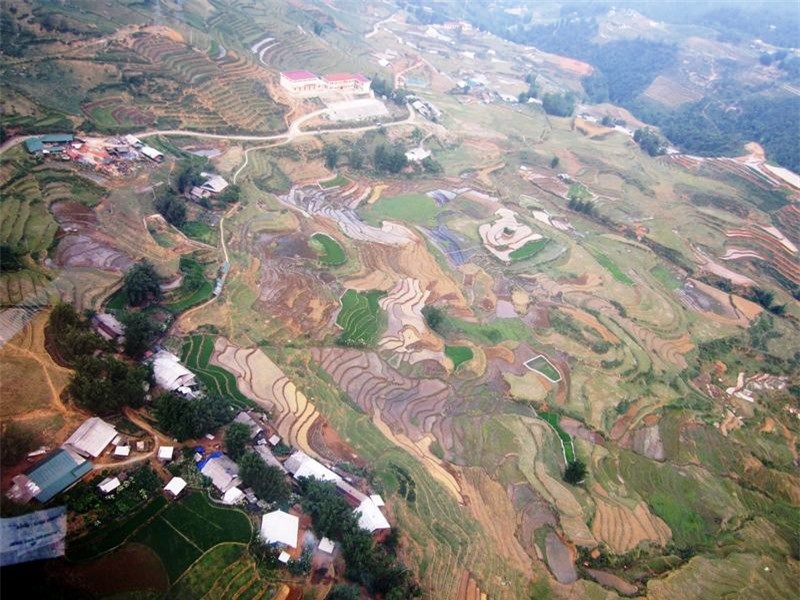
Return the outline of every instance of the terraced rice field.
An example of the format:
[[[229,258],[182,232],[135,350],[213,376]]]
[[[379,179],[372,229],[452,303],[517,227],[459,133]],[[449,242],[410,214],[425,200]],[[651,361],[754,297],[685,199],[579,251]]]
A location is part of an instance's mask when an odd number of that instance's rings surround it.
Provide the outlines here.
[[[594,256],[598,263],[608,270],[615,279],[620,282],[629,285],[633,285],[633,280],[626,274],[619,267],[613,260],[603,253],[596,253]]]
[[[187,339],[182,349],[181,359],[184,364],[197,375],[209,391],[217,394],[234,406],[240,408],[247,408],[255,406],[253,402],[238,390],[236,377],[232,373],[218,366],[209,363],[214,349],[214,337],[207,335],[193,335]]]
[[[311,242],[315,242],[321,246],[321,251],[319,259],[321,263],[331,266],[337,266],[343,264],[348,260],[344,250],[336,240],[325,234],[317,233],[311,236]],[[314,249],[313,244],[311,249]]]
[[[336,320],[337,325],[343,330],[338,340],[339,344],[347,346],[370,346],[376,343],[379,330],[381,326],[379,300],[385,293],[379,291],[359,292],[349,288],[341,298],[342,308]]]
[[[561,380],[561,376],[559,372],[545,356],[540,355],[531,359],[525,363],[525,366],[531,370],[539,372],[551,381],[555,383]]]

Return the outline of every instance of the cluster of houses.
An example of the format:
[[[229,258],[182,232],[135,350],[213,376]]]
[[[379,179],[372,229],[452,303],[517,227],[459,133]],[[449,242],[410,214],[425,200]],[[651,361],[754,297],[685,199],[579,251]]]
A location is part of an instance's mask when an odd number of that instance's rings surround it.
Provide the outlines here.
[[[114,176],[131,172],[135,165],[144,160],[157,164],[163,163],[165,157],[160,151],[146,144],[133,135],[106,138],[84,137],[79,138],[70,133],[58,133],[30,137],[25,140],[25,147],[30,154],[48,157],[57,157],[65,161],[73,161],[82,166]]]
[[[12,479],[12,485],[6,496],[18,503],[27,503],[34,499],[40,502],[45,503],[73,486],[93,469],[92,459],[97,459],[105,454],[112,461],[104,463],[113,466],[115,460],[123,460],[130,457],[133,452],[147,452],[150,448],[150,442],[146,440],[136,440],[117,431],[115,427],[98,417],[92,417],[83,422],[67,439],[59,448],[49,452],[42,448],[29,454],[29,460],[43,456],[41,460]],[[115,488],[108,489],[109,481],[104,481],[101,485],[101,492],[107,493]],[[166,454],[167,450],[163,447],[159,449],[160,454]]]
[[[197,200],[207,199],[218,195],[224,191],[229,185],[227,181],[221,176],[211,173],[202,172],[201,175],[206,181],[200,185],[192,187],[190,191],[190,195],[192,199]]]
[[[280,85],[293,96],[306,98],[323,96],[334,93],[365,94],[370,94],[371,80],[359,73],[336,73],[319,76],[306,70],[280,72]]]

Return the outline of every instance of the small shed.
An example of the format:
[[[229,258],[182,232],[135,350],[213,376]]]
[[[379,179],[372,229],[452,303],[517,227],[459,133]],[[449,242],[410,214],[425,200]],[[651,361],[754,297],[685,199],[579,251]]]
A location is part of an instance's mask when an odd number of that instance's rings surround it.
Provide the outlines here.
[[[287,552],[283,551],[282,550],[278,558],[279,562],[283,563],[284,564],[288,564],[289,561],[291,557]]]
[[[318,545],[318,549],[323,552],[327,554],[332,554],[335,547],[335,543],[327,537],[323,537]]]
[[[120,487],[121,483],[118,477],[108,477],[101,481],[97,486],[101,493],[105,495],[109,494],[115,490]]]
[[[273,434],[273,435],[269,437],[268,442],[272,447],[276,446],[281,443],[281,438],[278,434]]]
[[[113,454],[114,458],[122,458],[130,456],[131,451],[131,447],[128,445],[123,446],[121,445],[115,447]]]
[[[244,501],[245,495],[243,491],[237,487],[232,487],[225,492],[222,499],[222,502],[227,505],[234,505]]]
[[[173,459],[174,450],[174,446],[160,446],[158,452],[158,459],[167,462]]]
[[[187,482],[183,478],[179,477],[174,477],[170,481],[165,487],[164,490],[174,498],[177,498],[180,493],[186,488]]]

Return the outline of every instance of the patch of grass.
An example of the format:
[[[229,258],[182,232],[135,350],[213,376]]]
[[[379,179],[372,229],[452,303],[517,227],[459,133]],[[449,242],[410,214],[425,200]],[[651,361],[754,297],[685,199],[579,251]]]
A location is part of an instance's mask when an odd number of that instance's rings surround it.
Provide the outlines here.
[[[537,240],[529,240],[521,247],[508,254],[510,258],[515,261],[526,259],[535,255],[543,249],[547,244],[549,240],[546,238],[542,238]]]
[[[552,426],[562,441],[565,453],[566,462],[569,463],[575,460],[575,454],[573,442],[570,435],[559,426],[559,416],[557,413],[549,412],[539,412],[538,415]]]
[[[164,305],[164,308],[175,314],[178,314],[209,299],[213,295],[214,283],[206,279],[201,286],[190,295],[174,303]]]
[[[436,204],[434,200],[426,195],[417,193],[410,193],[392,197],[382,198],[375,204],[364,208],[361,212],[361,216],[369,223],[375,225],[382,220],[397,220],[431,226],[436,226],[436,218],[441,210]]]
[[[219,395],[228,401],[231,405],[242,408],[249,407],[255,407],[255,403],[241,393],[238,389],[235,376],[228,371],[218,366],[209,364],[213,349],[214,341],[212,336],[204,335],[195,335],[188,338],[182,349],[181,359],[189,369],[196,373],[208,390]]]
[[[236,543],[226,543],[213,548],[201,557],[183,576],[172,588],[169,595],[177,600],[191,600],[202,597],[212,589],[225,570],[240,559],[244,552],[244,546]]]
[[[598,253],[594,255],[594,257],[600,265],[609,271],[616,280],[627,285],[633,285],[633,280],[623,272],[617,264],[613,262],[613,260],[603,253]]]
[[[580,200],[586,200],[591,198],[592,194],[588,191],[586,187],[581,184],[575,183],[570,185],[567,196],[571,199]]]
[[[557,369],[555,368],[545,356],[539,355],[528,361],[525,364],[528,368],[539,372],[552,381],[557,382],[561,380],[561,376]]]
[[[447,315],[444,320],[443,331],[454,331],[479,344],[494,345],[504,341],[511,340],[535,343],[535,339],[530,327],[519,318],[501,319],[488,323],[474,323],[455,318]]]
[[[149,525],[138,532],[131,541],[143,544],[149,547],[158,554],[171,582],[176,581],[181,574],[196,560],[202,555],[202,549],[194,544],[191,540],[174,529],[159,515]]]
[[[472,349],[466,346],[451,346],[445,345],[445,355],[452,360],[456,369],[457,369],[459,365],[464,363],[472,359],[474,355]]]
[[[350,180],[342,175],[338,173],[334,178],[327,180],[323,181],[319,181],[319,184],[322,188],[327,189],[335,187],[341,187],[347,184]]]
[[[187,221],[180,229],[187,237],[213,246],[217,244],[218,236],[218,230],[209,226],[205,223],[198,221]]]
[[[116,310],[120,311],[124,309],[126,304],[126,299],[124,294],[121,288],[120,288],[108,297],[105,303],[105,310]]]
[[[320,262],[326,265],[335,266],[343,264],[347,261],[347,257],[341,245],[334,239],[327,235],[320,233],[315,233],[311,238],[311,247],[316,251],[317,247],[321,247],[320,257],[319,258]]]
[[[381,291],[358,292],[349,288],[341,298],[342,308],[335,322],[344,330],[337,340],[340,345],[349,346],[369,346],[375,344],[380,326],[378,300],[386,293]]]
[[[681,281],[667,268],[661,265],[657,265],[650,269],[651,275],[666,288],[670,290],[678,289],[681,285]]]

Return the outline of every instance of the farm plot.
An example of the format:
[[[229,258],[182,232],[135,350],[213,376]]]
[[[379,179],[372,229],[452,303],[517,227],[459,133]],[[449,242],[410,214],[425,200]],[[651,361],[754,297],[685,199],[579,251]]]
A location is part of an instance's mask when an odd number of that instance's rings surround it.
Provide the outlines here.
[[[534,233],[530,226],[518,223],[516,213],[504,208],[496,210],[497,219],[491,223],[485,223],[479,226],[479,233],[486,249],[503,262],[509,262],[532,256],[542,248],[544,239],[540,234]],[[517,255],[512,256],[515,251]]]
[[[380,348],[397,353],[405,360],[413,364],[423,360],[434,360],[444,364],[441,339],[430,332],[422,314],[422,309],[430,294],[428,290],[422,291],[418,279],[405,278],[398,281],[396,285],[378,301],[379,306],[388,314],[388,324],[387,329],[379,343]]]
[[[317,247],[321,247],[320,255],[319,259],[321,263],[330,266],[337,266],[343,264],[348,260],[344,250],[336,240],[325,234],[321,233],[316,233],[310,237],[310,244],[316,252]]]
[[[454,365],[454,369],[457,369],[460,365],[473,359],[474,355],[472,349],[467,346],[452,346],[446,345],[444,351],[446,356],[452,360]]]
[[[177,600],[192,600],[203,597],[214,598],[231,597],[217,592],[234,592],[229,587],[230,582],[240,570],[244,568],[241,562],[245,549],[244,545],[236,543],[225,543],[212,548],[193,564],[174,585],[170,591],[171,597]]]
[[[555,384],[561,380],[561,376],[559,372],[551,362],[544,355],[539,355],[525,362],[526,367],[531,370],[539,373]]]
[[[366,222],[377,226],[378,222],[382,220],[393,220],[435,227],[437,216],[441,210],[434,199],[424,194],[410,193],[398,196],[382,198],[377,202],[362,209],[360,213]]]
[[[206,387],[211,391],[218,394],[234,406],[241,408],[251,407],[254,403],[238,390],[236,378],[232,373],[216,365],[209,363],[214,349],[214,341],[212,337],[207,335],[195,335],[189,337],[182,348],[181,358],[188,368],[195,372]]]
[[[537,414],[554,428],[561,441],[565,457],[567,463],[571,462],[575,460],[575,452],[572,437],[560,427],[559,421],[560,417],[557,413],[543,411]]]
[[[274,362],[260,349],[243,348],[230,343],[223,338],[218,338],[214,346],[214,362],[233,373],[238,384],[238,392],[245,395],[252,402],[272,413],[272,420],[282,437],[311,455],[315,454],[308,441],[309,431],[319,415],[316,408]]]
[[[342,307],[336,321],[337,325],[343,330],[337,341],[340,345],[349,346],[370,346],[375,344],[381,324],[379,300],[386,294],[380,291],[357,292],[353,289],[348,289],[341,298]]]

